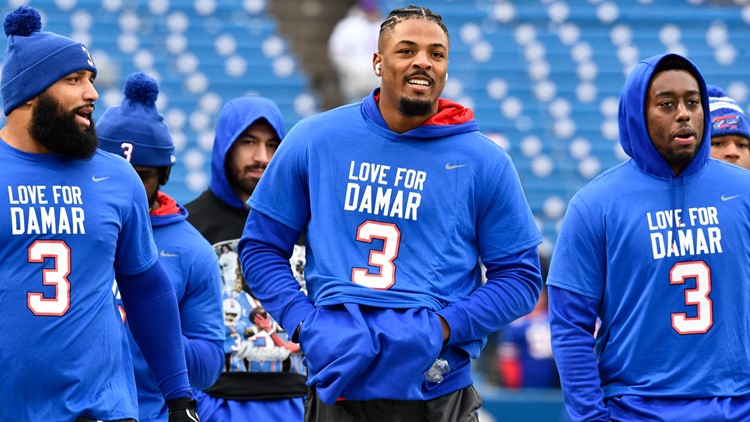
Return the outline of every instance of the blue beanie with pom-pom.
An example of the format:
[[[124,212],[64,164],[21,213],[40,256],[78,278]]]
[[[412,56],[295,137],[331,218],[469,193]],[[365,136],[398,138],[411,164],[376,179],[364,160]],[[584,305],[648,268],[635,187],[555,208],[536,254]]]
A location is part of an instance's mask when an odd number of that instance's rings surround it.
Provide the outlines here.
[[[738,135],[750,140],[750,122],[747,116],[741,107],[737,104],[735,100],[729,97],[718,87],[710,85],[707,88],[709,101],[711,128],[711,137],[731,135]]]
[[[8,39],[2,66],[2,79],[0,85],[0,92],[2,96],[4,112],[6,116],[17,107],[40,94],[60,79],[69,74],[83,70],[89,70],[96,74],[96,68],[94,62],[85,46],[71,39],[54,33],[41,31],[41,16],[37,10],[28,6],[21,6],[4,17],[4,31]]]
[[[124,89],[124,98],[120,106],[109,107],[99,119],[97,125],[97,133],[100,141],[99,148],[105,151],[117,154],[125,158],[134,166],[152,167],[173,166],[176,160],[174,144],[163,116],[157,110],[155,103],[158,97],[159,89],[156,80],[140,71],[129,76]]]

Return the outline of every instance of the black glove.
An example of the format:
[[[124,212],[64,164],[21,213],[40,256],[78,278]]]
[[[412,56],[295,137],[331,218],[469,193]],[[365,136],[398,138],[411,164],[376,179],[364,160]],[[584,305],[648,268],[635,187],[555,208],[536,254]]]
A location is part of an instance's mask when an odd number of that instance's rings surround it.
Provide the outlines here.
[[[167,405],[169,410],[168,422],[201,422],[196,412],[197,401],[193,399],[184,397],[170,400],[167,400]]]

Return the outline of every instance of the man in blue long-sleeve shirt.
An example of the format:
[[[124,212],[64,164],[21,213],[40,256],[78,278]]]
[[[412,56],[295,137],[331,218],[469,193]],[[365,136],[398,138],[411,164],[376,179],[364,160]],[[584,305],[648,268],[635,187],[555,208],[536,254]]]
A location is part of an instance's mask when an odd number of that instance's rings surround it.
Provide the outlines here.
[[[306,356],[309,389],[305,420],[335,421],[367,416],[368,420],[391,420],[396,413],[405,420],[474,420],[481,402],[472,384],[470,361],[478,356],[488,334],[531,311],[539,295],[541,284],[537,246],[541,240],[509,155],[481,133],[470,109],[440,97],[446,81],[449,46],[448,33],[439,15],[426,8],[411,6],[392,11],[381,27],[379,50],[374,56],[373,70],[383,81],[363,102],[346,106],[300,121],[285,137],[249,201],[251,208],[240,245],[243,268],[249,286],[265,308],[288,332],[295,333]],[[309,297],[303,294],[287,263],[295,242],[302,232],[306,233],[307,255],[305,278]],[[487,269],[487,283],[482,285],[480,256]]]
[[[631,159],[603,173],[577,193],[570,202],[551,261],[548,279],[553,352],[558,366],[567,410],[574,421],[750,421],[750,290],[747,285],[750,280],[750,220],[746,217],[750,208],[750,173],[739,167],[710,158],[709,103],[705,81],[694,64],[680,55],[668,54],[647,58],[636,65],[624,85],[619,106],[620,143]],[[594,336],[597,318],[602,322]]]
[[[3,27],[8,40],[3,61],[1,91],[6,122],[0,130],[0,183],[8,199],[0,201],[0,236],[0,272],[6,282],[0,284],[0,343],[0,371],[3,375],[0,392],[4,402],[0,409],[0,420],[87,421],[98,420],[131,422],[138,418],[135,387],[130,356],[123,342],[122,324],[114,306],[111,283],[117,277],[133,335],[169,407],[169,421],[198,421],[187,375],[174,290],[158,257],[147,215],[146,195],[135,171],[122,159],[96,149],[97,137],[92,117],[98,93],[94,86],[97,71],[94,61],[84,45],[66,37],[42,30],[41,14],[30,6],[21,6],[5,16]]]
[[[158,187],[167,183],[171,166],[175,163],[175,149],[169,130],[155,104],[158,94],[158,84],[154,79],[142,73],[135,73],[128,78],[124,90],[125,98],[120,106],[108,108],[99,120],[98,129],[101,149],[121,156],[131,163],[142,180],[148,199],[150,220],[161,263],[166,269],[178,299],[182,336],[190,384],[193,389],[201,389],[212,385],[220,374],[223,362],[223,323],[221,316],[220,276],[217,256],[212,247],[186,219],[187,211]],[[158,391],[157,382],[145,364],[141,352],[129,335],[137,385],[140,421],[167,421],[167,406]]]

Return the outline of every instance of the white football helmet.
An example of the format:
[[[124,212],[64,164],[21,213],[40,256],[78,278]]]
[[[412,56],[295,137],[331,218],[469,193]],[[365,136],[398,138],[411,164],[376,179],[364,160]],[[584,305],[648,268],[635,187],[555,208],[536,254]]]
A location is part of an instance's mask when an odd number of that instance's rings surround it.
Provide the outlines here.
[[[232,298],[228,298],[223,300],[223,306],[224,322],[225,326],[234,326],[239,320],[241,313],[242,309],[240,303],[236,299]]]

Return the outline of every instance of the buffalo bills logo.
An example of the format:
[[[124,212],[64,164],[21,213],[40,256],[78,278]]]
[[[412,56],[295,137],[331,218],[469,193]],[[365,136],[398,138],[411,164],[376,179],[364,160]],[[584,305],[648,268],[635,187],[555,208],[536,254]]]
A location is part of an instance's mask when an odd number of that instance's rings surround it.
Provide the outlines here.
[[[718,116],[713,119],[713,127],[715,130],[719,130],[736,129],[740,123],[740,119],[738,115],[728,115],[724,116]]]

